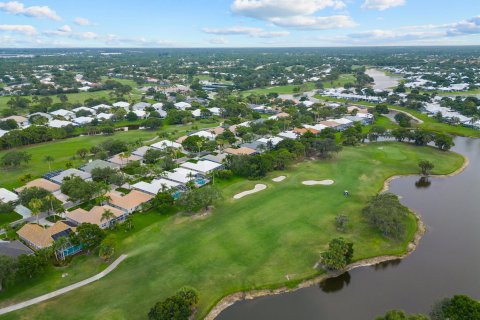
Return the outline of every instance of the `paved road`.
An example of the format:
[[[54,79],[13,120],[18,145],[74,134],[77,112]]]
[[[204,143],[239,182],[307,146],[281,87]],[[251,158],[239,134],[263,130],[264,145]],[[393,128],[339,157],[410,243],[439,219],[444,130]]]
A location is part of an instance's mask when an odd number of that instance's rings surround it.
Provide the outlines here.
[[[128,255],[123,254],[118,258],[103,271],[89,278],[68,286],[63,288],[23,302],[0,309],[0,315],[10,312],[25,308],[32,305],[39,303],[58,296],[86,285],[98,280],[102,278],[108,274],[116,268]]]

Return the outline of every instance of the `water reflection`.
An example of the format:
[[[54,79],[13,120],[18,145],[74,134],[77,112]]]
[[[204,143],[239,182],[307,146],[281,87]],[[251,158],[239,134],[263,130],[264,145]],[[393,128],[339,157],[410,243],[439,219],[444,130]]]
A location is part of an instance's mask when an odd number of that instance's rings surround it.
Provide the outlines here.
[[[341,275],[337,277],[333,278],[327,279],[319,284],[319,287],[323,292],[328,293],[333,293],[341,290],[349,285],[351,280],[351,276],[349,272],[346,272]]]
[[[427,177],[422,177],[417,181],[415,183],[416,188],[426,188],[430,187],[431,183],[430,179]]]
[[[385,269],[397,267],[402,261],[401,259],[396,259],[398,260],[392,260],[383,262],[372,266],[373,269],[377,271],[381,270],[385,270]]]

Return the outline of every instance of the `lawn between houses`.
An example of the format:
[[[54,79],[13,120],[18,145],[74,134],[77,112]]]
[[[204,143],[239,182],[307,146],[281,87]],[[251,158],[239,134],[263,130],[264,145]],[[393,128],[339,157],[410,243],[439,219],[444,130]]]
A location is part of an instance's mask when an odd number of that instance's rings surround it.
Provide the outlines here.
[[[141,130],[133,130],[125,132],[118,132],[111,136],[101,135],[76,137],[38,144],[30,145],[13,149],[12,150],[24,150],[32,155],[31,161],[26,165],[22,165],[16,168],[0,168],[0,186],[10,189],[22,186],[24,183],[19,180],[24,174],[31,174],[33,179],[41,176],[49,171],[49,164],[43,161],[46,155],[52,156],[55,160],[51,164],[51,170],[65,169],[65,164],[70,161],[75,168],[85,163],[76,154],[77,150],[83,148],[89,148],[109,139],[116,139],[128,142],[133,142],[140,139],[145,141],[154,138],[163,132],[167,132],[176,137],[183,135],[195,128],[199,129],[218,125],[218,123],[206,123],[197,122],[187,125],[166,125],[157,131]],[[6,153],[11,150],[0,151],[0,158]],[[70,159],[75,156],[75,160]]]
[[[200,300],[197,318],[201,318],[225,295],[244,290],[279,287],[284,285],[293,286],[302,280],[316,276],[321,272],[313,267],[331,239],[342,236],[354,242],[355,260],[388,254],[402,254],[416,230],[415,216],[411,215],[407,218],[407,240],[399,242],[388,241],[362,220],[361,211],[367,200],[381,189],[385,180],[392,175],[418,173],[417,163],[421,159],[427,159],[435,163],[434,174],[448,174],[459,168],[464,161],[462,156],[452,152],[442,152],[430,147],[421,147],[393,142],[381,142],[355,147],[346,147],[334,160],[301,162],[285,172],[275,172],[260,181],[249,181],[238,178],[217,183],[225,195],[210,215],[200,218],[191,218],[180,215],[161,216],[153,212],[133,215],[136,228],[130,233],[116,231],[118,243],[116,254],[127,253],[128,257],[115,271],[99,281],[38,305],[5,315],[3,319],[49,319],[53,316],[64,319],[145,319],[147,313],[154,303],[173,294],[182,286],[192,286],[198,290]],[[83,256],[74,260],[71,265],[10,289],[0,294],[0,304],[3,306],[28,299],[90,276],[106,265],[99,266],[99,258]],[[350,216],[350,229],[345,234],[335,230],[334,219],[339,212]],[[251,188],[257,183],[265,183],[268,189],[238,200],[231,199],[234,194]],[[304,186],[301,181],[331,179],[336,182],[330,186]],[[279,175],[288,176],[283,182],[275,183],[270,180]],[[70,273],[72,277],[60,278],[62,272]],[[345,189],[350,191],[351,197],[342,196]]]

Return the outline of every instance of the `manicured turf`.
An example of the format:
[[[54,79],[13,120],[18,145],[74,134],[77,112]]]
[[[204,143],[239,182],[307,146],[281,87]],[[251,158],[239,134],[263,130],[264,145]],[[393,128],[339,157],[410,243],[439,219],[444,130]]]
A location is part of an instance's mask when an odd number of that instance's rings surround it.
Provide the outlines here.
[[[11,212],[7,213],[0,213],[0,225],[2,225],[8,223],[9,223],[22,219],[22,216],[19,214],[15,212]]]
[[[149,308],[156,302],[172,294],[182,286],[194,286],[199,292],[200,302],[197,317],[201,318],[223,296],[241,290],[291,285],[320,273],[313,268],[331,238],[343,236],[354,242],[355,260],[385,254],[401,254],[405,249],[408,241],[390,242],[363,222],[360,212],[369,197],[377,193],[386,178],[393,175],[418,172],[418,159],[428,159],[435,164],[435,173],[450,173],[462,165],[464,159],[458,154],[438,151],[434,148],[387,142],[362,146],[345,148],[335,160],[303,162],[284,172],[276,172],[261,181],[248,181],[241,179],[218,183],[225,197],[209,216],[194,219],[180,216],[160,216],[154,213],[133,215],[136,227],[132,233],[116,232],[118,239],[117,255],[123,253],[130,255],[116,270],[100,281],[36,306],[5,315],[4,319],[49,319],[53,317],[61,319],[145,319]],[[80,272],[85,279],[100,269],[97,258],[83,258],[61,270],[73,275],[62,279],[59,272],[17,286],[0,294],[2,305],[22,301],[81,279]],[[348,214],[351,226],[347,233],[339,233],[334,227],[334,217],[340,213]],[[267,184],[267,189],[239,200],[231,199],[234,194],[251,188],[257,183]],[[333,179],[335,184],[328,186],[303,186],[301,181]],[[407,220],[409,240],[416,229],[415,218],[411,215]],[[270,180],[279,175],[288,176],[283,182],[275,183]],[[347,198],[342,195],[346,188],[352,195]],[[292,280],[287,282],[287,274]]]

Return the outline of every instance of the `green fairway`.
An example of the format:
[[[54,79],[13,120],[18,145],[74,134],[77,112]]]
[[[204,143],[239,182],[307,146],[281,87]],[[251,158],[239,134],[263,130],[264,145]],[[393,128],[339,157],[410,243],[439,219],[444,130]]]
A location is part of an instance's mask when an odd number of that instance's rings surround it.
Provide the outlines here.
[[[347,83],[355,83],[356,79],[354,75],[352,74],[341,74],[337,80],[329,81],[323,81],[324,88],[335,88],[342,87]]]
[[[413,214],[407,218],[408,239],[402,242],[388,241],[363,221],[360,212],[367,200],[381,189],[385,180],[392,175],[418,173],[418,159],[428,159],[435,164],[434,174],[447,174],[457,169],[463,164],[463,156],[449,152],[442,152],[430,147],[420,147],[392,142],[385,142],[346,148],[333,160],[303,162],[284,172],[276,172],[259,182],[240,179],[218,183],[225,197],[210,215],[200,218],[191,218],[179,216],[160,216],[152,212],[134,215],[135,229],[132,233],[115,232],[118,242],[116,254],[127,253],[128,257],[119,267],[106,277],[99,281],[38,305],[5,315],[4,319],[143,319],[154,303],[171,295],[182,286],[192,286],[198,290],[200,300],[197,318],[201,318],[225,295],[242,290],[293,285],[304,279],[317,275],[321,272],[313,267],[332,238],[342,236],[354,242],[355,260],[386,254],[402,254],[417,228]],[[90,276],[102,268],[97,258],[81,256],[69,266],[0,293],[2,305],[19,302]],[[350,229],[345,233],[340,233],[335,229],[334,218],[340,212],[350,217]],[[265,183],[268,189],[238,200],[231,199],[234,194],[251,188],[257,183]],[[301,181],[332,179],[336,182],[330,186],[304,186]],[[288,176],[283,182],[275,183],[270,179],[280,175]],[[350,191],[351,197],[342,196],[345,189]],[[62,271],[72,276],[61,278]]]

